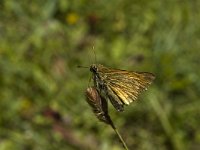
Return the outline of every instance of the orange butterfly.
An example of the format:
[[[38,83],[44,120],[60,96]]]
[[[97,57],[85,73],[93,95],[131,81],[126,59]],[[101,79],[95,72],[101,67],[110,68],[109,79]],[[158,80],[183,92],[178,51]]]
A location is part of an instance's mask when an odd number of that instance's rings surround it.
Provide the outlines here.
[[[145,72],[125,71],[127,70],[114,69],[106,67],[100,64],[93,64],[90,66],[90,70],[93,74],[93,77],[94,85],[98,91],[102,98],[108,98],[117,111],[123,111],[124,109],[124,105],[128,105],[132,102],[137,99],[138,95],[143,91],[148,89],[147,88],[152,82],[155,78],[155,77],[156,76],[151,73]]]

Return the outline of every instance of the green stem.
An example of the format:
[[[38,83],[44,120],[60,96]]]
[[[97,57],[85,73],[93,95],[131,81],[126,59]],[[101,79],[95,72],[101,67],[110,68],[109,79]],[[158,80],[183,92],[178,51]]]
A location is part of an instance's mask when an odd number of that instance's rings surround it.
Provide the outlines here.
[[[110,125],[113,129],[117,135],[125,150],[129,150],[126,144],[121,135],[116,128],[113,123],[110,117],[109,118],[109,123]]]
[[[122,143],[125,150],[129,150],[125,142],[120,134],[116,128],[113,128],[121,142]]]

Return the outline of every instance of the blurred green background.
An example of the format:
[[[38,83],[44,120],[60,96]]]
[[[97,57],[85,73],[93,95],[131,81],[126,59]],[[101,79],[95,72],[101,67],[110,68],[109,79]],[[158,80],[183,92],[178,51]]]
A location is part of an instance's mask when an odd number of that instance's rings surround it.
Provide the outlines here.
[[[78,65],[89,66],[93,63],[98,63],[115,68],[137,71],[147,71],[156,74],[156,79],[149,89],[140,96],[138,101],[125,108],[123,113],[116,112],[110,104],[109,111],[116,126],[131,150],[185,150],[196,150],[200,149],[200,58],[200,0],[170,0],[166,1],[154,0],[51,0],[36,0],[32,1],[22,0],[0,0],[0,150],[90,150],[120,150],[122,147],[112,129],[108,126],[98,121],[85,101],[84,93],[88,85],[91,74],[89,69],[77,68]],[[95,61],[95,53],[97,58]]]

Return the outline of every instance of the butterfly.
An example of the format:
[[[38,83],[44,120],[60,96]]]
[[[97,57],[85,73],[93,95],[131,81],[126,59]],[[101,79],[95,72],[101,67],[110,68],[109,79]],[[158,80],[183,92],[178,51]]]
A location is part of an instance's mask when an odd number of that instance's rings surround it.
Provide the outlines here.
[[[148,86],[152,83],[155,78],[155,75],[151,73],[147,72],[139,72],[122,70],[118,69],[114,69],[106,67],[100,64],[93,64],[90,66],[90,70],[93,74],[93,80],[95,88],[97,89],[102,98],[109,99],[111,103],[117,111],[123,111],[124,109],[124,105],[128,105],[132,102],[136,100],[139,95],[142,91],[147,90]]]

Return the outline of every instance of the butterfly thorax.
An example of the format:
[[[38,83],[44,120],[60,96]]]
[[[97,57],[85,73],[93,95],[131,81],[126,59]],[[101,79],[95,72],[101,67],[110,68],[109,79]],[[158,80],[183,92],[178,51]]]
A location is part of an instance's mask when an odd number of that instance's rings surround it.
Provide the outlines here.
[[[90,70],[93,74],[93,78],[95,86],[99,89],[105,88],[104,87],[104,76],[102,76],[102,74],[101,69],[105,66],[98,64],[93,64],[90,66]]]

